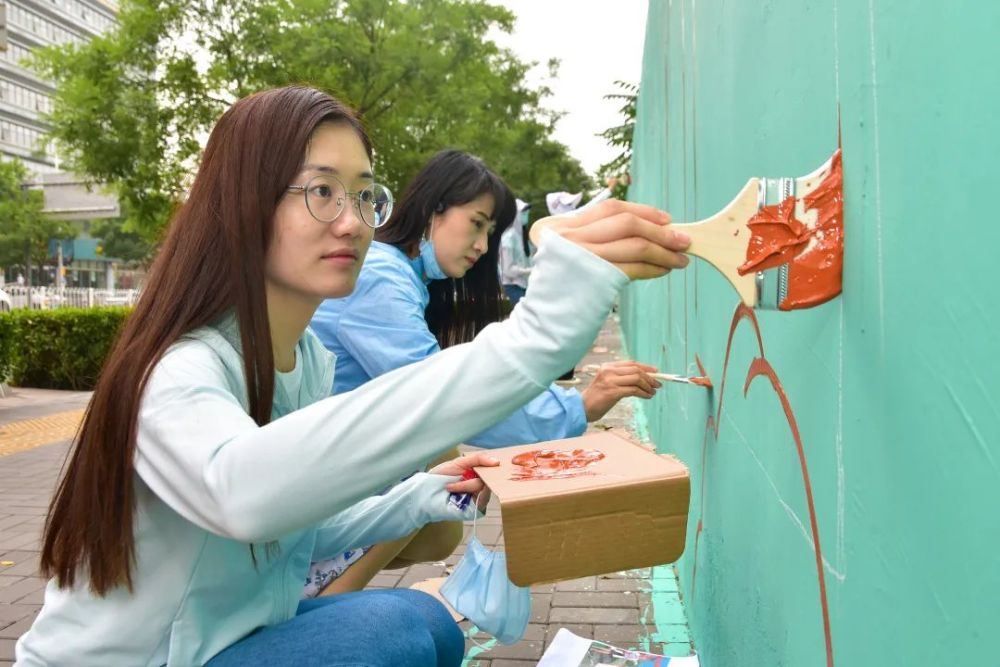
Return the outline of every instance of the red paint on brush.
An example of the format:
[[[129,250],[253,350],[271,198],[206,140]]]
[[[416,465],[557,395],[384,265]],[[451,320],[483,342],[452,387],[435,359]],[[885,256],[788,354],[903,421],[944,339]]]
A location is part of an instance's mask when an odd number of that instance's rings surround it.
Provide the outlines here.
[[[740,275],[777,267],[790,262],[793,258],[804,250],[809,241],[810,231],[808,227],[794,217],[796,201],[795,196],[790,196],[778,204],[764,207],[748,220],[747,224],[751,232],[751,238],[748,244],[746,262],[737,268]]]
[[[788,292],[778,309],[789,310],[807,308],[826,302],[841,293],[843,265],[843,186],[842,151],[838,148],[832,158],[830,171],[816,189],[801,199],[805,210],[817,210],[817,219],[815,225],[807,226],[795,217],[796,198],[792,196],[775,205],[764,207],[747,222],[752,235],[747,248],[746,262],[737,268],[741,275],[788,264]]]
[[[567,478],[594,474],[588,467],[606,457],[600,450],[575,449],[571,451],[542,449],[523,452],[513,457],[512,462],[521,468],[512,472],[511,480],[520,481]]]
[[[842,292],[843,254],[844,233],[843,228],[843,184],[842,153],[839,149],[833,156],[830,172],[815,190],[804,197],[803,202],[806,209],[817,209],[817,221],[811,232],[814,242],[793,260],[789,268],[788,295],[778,307],[782,310],[808,308],[826,302]]]
[[[776,373],[765,357],[762,336],[755,314],[752,309],[741,303],[737,307],[732,319],[723,364],[721,386],[715,414],[707,417],[702,452],[702,473],[700,477],[700,512],[696,526],[691,581],[691,605],[696,603],[698,554],[702,535],[705,529],[704,512],[708,473],[707,457],[710,435],[718,442],[729,362],[734,336],[740,322],[745,319],[749,321],[756,338],[759,354],[751,363],[744,384],[745,397],[754,378],[764,376],[769,379],[773,390],[778,397],[793,437],[800,466],[809,514],[818,580],[819,601],[825,644],[826,667],[834,667],[834,662],[831,625],[821,545],[810,477],[800,432],[790,402]]]

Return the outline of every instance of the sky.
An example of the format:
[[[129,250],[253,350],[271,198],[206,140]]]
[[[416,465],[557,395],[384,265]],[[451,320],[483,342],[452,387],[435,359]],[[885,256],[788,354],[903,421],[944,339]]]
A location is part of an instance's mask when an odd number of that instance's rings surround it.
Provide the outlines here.
[[[594,173],[601,164],[609,161],[619,153],[596,134],[618,123],[620,102],[603,100],[602,96],[615,91],[614,81],[621,80],[637,84],[640,80],[647,7],[647,0],[617,0],[612,3],[593,0],[492,0],[496,4],[505,6],[518,16],[514,31],[510,36],[499,32],[492,35],[497,43],[510,49],[524,61],[537,61],[541,64],[532,71],[529,84],[548,84],[554,94],[545,101],[545,106],[567,114],[558,124],[554,138],[568,146],[572,155],[577,158],[588,172]],[[550,81],[545,63],[553,57],[561,60],[558,77]]]

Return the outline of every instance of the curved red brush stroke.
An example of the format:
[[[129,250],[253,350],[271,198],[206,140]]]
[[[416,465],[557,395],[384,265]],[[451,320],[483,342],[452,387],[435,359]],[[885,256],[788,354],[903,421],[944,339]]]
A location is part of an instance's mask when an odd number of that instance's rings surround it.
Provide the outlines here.
[[[707,483],[706,457],[710,433],[718,440],[728,368],[733,339],[739,324],[743,319],[749,320],[757,340],[759,356],[754,359],[748,371],[744,386],[745,397],[753,379],[764,374],[770,379],[772,388],[780,400],[795,441],[802,473],[815,549],[826,653],[826,667],[833,667],[834,663],[829,609],[817,519],[814,504],[811,483],[800,434],[791,406],[778,377],[765,357],[762,337],[758,321],[752,309],[741,303],[737,307],[731,323],[724,360],[718,405],[714,416],[710,414],[707,418],[702,450],[702,472],[699,513],[695,536],[691,582],[691,600],[694,604],[697,579],[698,550],[703,529],[703,516]]]
[[[789,401],[780,381],[769,362],[764,357],[757,357],[752,362],[744,386],[745,397],[753,380],[760,376],[765,376],[770,380],[772,388],[780,400],[795,442],[802,473],[815,549],[816,562],[827,654],[827,665],[833,665],[831,632],[825,580],[818,527],[810,478],[800,433]]]
[[[718,438],[718,425],[721,414],[729,361],[733,338],[738,325],[742,319],[747,318],[752,322],[753,329],[756,334],[760,355],[764,357],[764,351],[762,337],[754,311],[741,302],[734,313],[730,328],[724,360],[718,406],[716,416],[708,415],[702,450],[702,472],[700,513],[695,535],[691,595],[693,603],[696,586],[697,556],[701,533],[703,529],[703,513],[706,483],[705,476],[708,439],[709,433],[713,433]],[[701,369],[702,374],[708,378],[708,373]]]

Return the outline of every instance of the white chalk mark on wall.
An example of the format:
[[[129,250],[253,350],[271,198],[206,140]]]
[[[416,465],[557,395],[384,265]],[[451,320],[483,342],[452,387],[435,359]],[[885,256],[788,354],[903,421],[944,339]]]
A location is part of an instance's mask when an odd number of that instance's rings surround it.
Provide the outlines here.
[[[727,415],[723,415],[728,422],[727,428],[732,428],[746,448],[761,471],[765,479],[772,489],[776,498],[793,524],[797,527],[810,549],[815,553],[815,544],[807,528],[789,504],[783,498],[778,488],[747,439],[738,428],[734,420]],[[825,570],[840,582],[844,582],[847,576],[832,565],[823,556],[822,561]]]
[[[876,241],[879,317],[880,329],[880,350],[883,356],[885,352],[885,315],[882,220],[881,170],[880,165],[880,133],[875,33],[874,20],[874,0],[869,0],[869,15],[870,57],[874,132],[873,143],[874,148]]]
[[[834,63],[835,85],[835,98],[839,106],[840,98],[839,54],[839,13],[837,0],[833,1],[833,24],[834,46]]]
[[[838,401],[837,426],[835,445],[837,473],[837,526],[835,559],[838,567],[846,575],[845,528],[845,468],[843,458],[844,408],[844,347],[845,331],[844,302],[842,297],[839,301],[839,324],[838,379],[837,387]]]

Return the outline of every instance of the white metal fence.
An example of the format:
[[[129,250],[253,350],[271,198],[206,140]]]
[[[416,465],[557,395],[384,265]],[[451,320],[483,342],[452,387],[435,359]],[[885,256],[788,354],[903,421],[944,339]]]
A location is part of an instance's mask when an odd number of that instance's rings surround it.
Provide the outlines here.
[[[30,287],[8,284],[0,288],[0,312],[19,308],[50,309],[65,307],[82,307],[134,305],[139,295],[139,290],[131,289],[62,288],[48,287]]]

